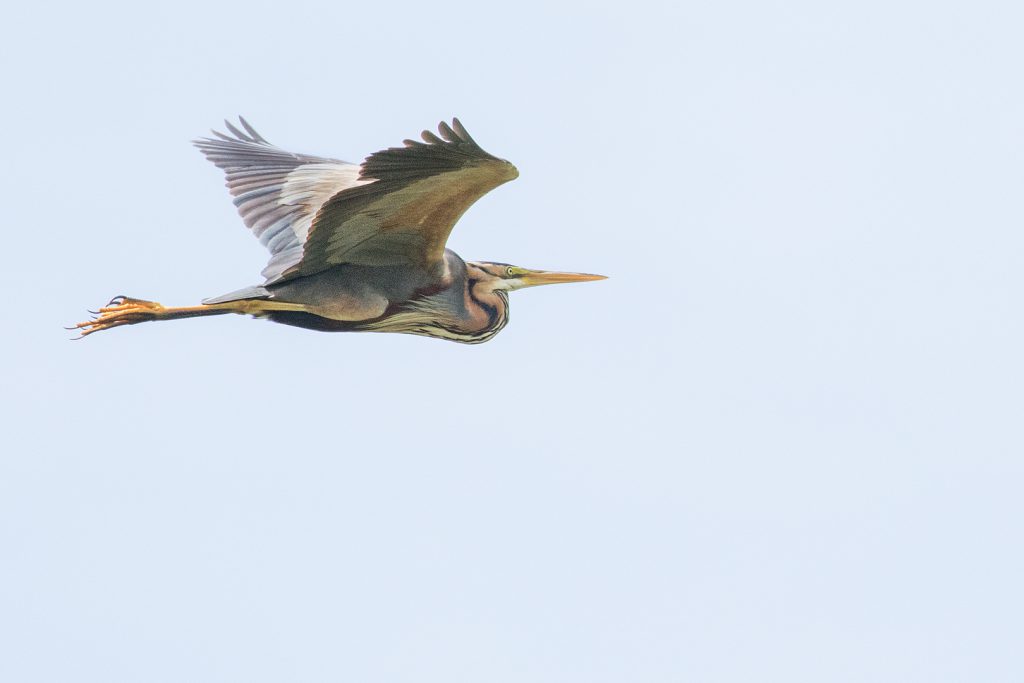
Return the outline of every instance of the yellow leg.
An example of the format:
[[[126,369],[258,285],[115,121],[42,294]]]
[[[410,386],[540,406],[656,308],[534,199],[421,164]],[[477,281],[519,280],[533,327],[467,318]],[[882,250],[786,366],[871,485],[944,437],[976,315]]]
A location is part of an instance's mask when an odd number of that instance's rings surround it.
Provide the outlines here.
[[[93,333],[121,326],[156,320],[165,320],[232,313],[257,316],[265,315],[274,311],[306,311],[305,305],[266,300],[252,299],[234,301],[205,305],[182,307],[165,307],[161,303],[132,298],[121,295],[114,298],[104,307],[95,312],[91,320],[79,323],[67,329],[80,331],[80,339]]]

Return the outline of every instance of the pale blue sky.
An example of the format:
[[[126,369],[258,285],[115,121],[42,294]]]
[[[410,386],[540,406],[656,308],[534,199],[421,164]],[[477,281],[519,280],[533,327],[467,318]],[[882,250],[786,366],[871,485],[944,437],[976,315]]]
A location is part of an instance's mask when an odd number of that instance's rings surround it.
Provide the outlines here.
[[[1017,681],[1024,679],[1022,293],[1024,153],[1024,13],[1017,2],[769,2],[576,4],[183,2],[159,9],[136,3],[65,3],[7,8],[0,30],[6,243],[0,482],[0,680],[13,682],[348,681],[372,682]],[[611,275],[606,282],[513,293],[511,325],[492,342],[476,347],[398,335],[329,335],[233,317],[136,326],[71,343],[61,327],[119,292],[181,306],[258,281],[266,255],[238,220],[218,173],[188,142],[237,113],[285,149],[356,160],[457,115],[486,150],[516,162],[522,175],[472,208],[449,242],[463,257]]]

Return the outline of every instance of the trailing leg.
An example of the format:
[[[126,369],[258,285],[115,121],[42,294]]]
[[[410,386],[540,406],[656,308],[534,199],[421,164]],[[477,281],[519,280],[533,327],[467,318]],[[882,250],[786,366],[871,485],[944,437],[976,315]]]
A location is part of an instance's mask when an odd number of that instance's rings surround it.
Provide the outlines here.
[[[275,311],[301,311],[306,308],[302,305],[258,299],[247,299],[185,307],[165,307],[160,303],[128,297],[122,295],[114,298],[104,307],[95,312],[91,320],[79,323],[68,329],[80,331],[82,337],[115,327],[157,320],[168,320],[226,314],[231,313],[259,316]]]

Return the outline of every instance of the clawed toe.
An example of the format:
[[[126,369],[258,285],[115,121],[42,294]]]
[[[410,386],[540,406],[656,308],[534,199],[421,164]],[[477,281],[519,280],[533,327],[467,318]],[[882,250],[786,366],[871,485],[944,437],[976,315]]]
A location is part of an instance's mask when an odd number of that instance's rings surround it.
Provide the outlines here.
[[[96,311],[89,311],[92,315],[91,319],[77,324],[67,329],[80,332],[80,339],[93,333],[119,326],[138,323],[154,319],[164,308],[160,303],[128,297],[124,295],[118,295],[110,300],[107,305]]]

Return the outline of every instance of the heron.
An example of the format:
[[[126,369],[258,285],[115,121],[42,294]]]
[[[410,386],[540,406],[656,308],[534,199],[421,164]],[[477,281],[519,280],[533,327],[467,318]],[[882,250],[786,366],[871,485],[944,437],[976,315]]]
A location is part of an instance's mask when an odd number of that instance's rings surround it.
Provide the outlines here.
[[[203,300],[200,305],[173,307],[120,294],[73,328],[83,337],[112,328],[145,322],[237,313],[318,331],[366,331],[408,333],[473,344],[489,341],[507,325],[509,317],[508,292],[532,286],[606,279],[601,275],[535,270],[499,262],[466,261],[445,246],[450,233],[464,212],[487,192],[518,177],[516,166],[481,149],[457,118],[438,124],[438,134],[423,130],[422,141],[405,140],[403,144],[371,154],[359,165],[335,159],[291,153],[269,143],[241,116],[238,125],[224,121],[228,132],[194,140],[193,144],[226,175],[226,185],[244,223],[272,254],[262,273],[264,283]]]

